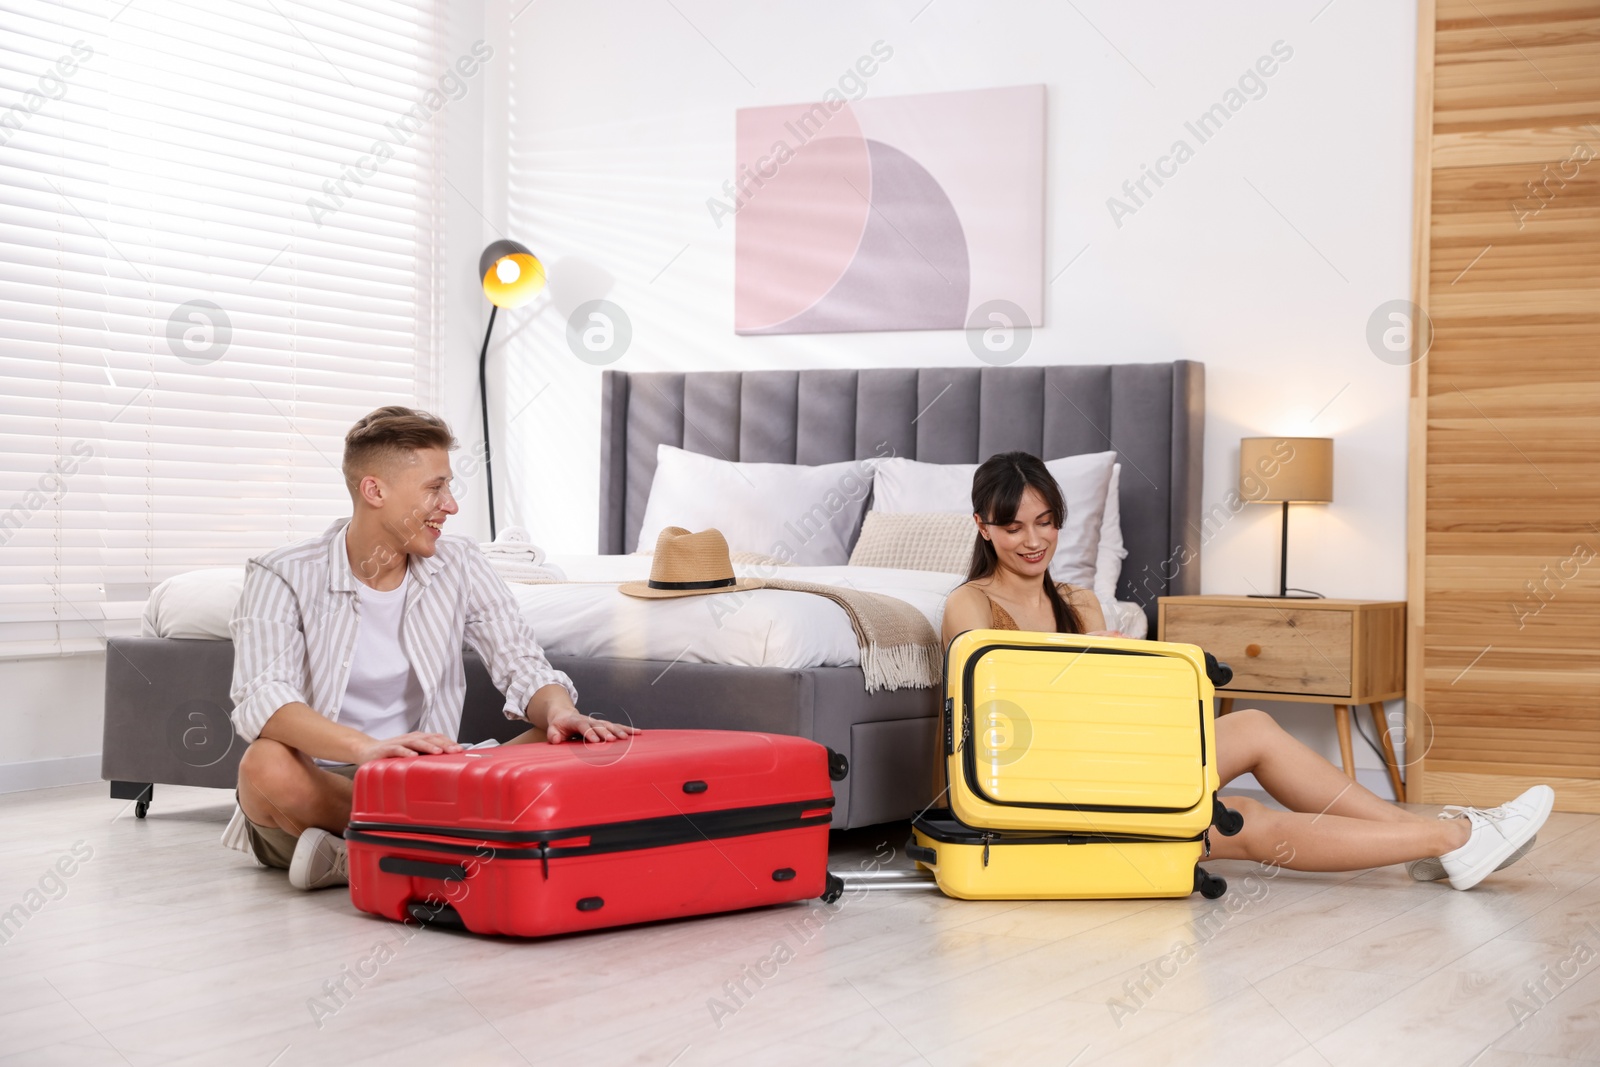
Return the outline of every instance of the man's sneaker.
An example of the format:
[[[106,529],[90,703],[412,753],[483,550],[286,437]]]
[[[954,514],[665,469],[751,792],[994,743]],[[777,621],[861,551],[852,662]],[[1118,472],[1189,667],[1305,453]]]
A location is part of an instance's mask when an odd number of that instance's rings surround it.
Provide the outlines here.
[[[1471,835],[1465,844],[1443,855],[1439,859],[1453,888],[1460,890],[1470,889],[1531,840],[1542,826],[1553,809],[1554,792],[1548,785],[1537,785],[1510,802],[1493,809],[1465,808],[1457,817],[1467,818],[1471,825]]]
[[[348,864],[346,844],[343,838],[318,828],[309,827],[299,836],[287,875],[290,884],[297,889],[308,890],[348,884]]]
[[[1404,865],[1408,873],[1414,880],[1426,882],[1443,880],[1448,877],[1441,862],[1437,857],[1428,857],[1408,862]],[[1536,834],[1504,860],[1494,869],[1501,870],[1513,864],[1534,847],[1536,840]],[[1462,817],[1467,809],[1456,805],[1446,805],[1437,818],[1444,819]]]

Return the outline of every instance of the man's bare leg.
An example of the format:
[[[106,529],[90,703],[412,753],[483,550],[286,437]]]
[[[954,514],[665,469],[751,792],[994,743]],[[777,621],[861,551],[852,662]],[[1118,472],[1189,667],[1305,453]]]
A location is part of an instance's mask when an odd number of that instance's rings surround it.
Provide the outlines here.
[[[304,753],[269,738],[259,738],[249,745],[240,763],[238,788],[240,805],[247,818],[258,825],[275,827],[298,837],[310,825],[335,834],[342,834],[349,821],[353,789],[351,780],[318,767]]]
[[[530,728],[502,745],[515,745],[520,744],[543,743],[547,740],[545,731],[537,728]]]

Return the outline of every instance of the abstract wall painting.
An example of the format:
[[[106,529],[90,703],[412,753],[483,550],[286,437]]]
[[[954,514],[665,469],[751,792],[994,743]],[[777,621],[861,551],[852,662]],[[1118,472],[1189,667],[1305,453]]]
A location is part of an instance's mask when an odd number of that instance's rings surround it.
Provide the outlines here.
[[[729,190],[735,217],[735,333],[768,334],[964,329],[977,311],[985,327],[995,307],[1008,304],[1016,325],[1043,325],[1045,86],[1032,85],[854,100],[743,109],[737,110],[735,177]]]

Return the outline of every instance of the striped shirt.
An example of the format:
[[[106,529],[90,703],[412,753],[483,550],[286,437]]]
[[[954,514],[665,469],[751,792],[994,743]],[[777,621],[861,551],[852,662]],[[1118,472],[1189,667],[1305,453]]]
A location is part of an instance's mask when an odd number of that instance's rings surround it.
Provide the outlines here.
[[[335,722],[349,676],[358,630],[358,580],[349,564],[344,533],[349,518],[337,520],[322,534],[249,560],[242,594],[229,624],[235,652],[231,691],[234,729],[247,743],[255,740],[270,717],[284,705],[301,701]],[[408,561],[410,584],[402,612],[402,643],[424,694],[419,730],[458,736],[466,689],[462,642],[480,653],[494,685],[505,695],[504,713],[508,719],[524,719],[527,702],[544,685],[561,684],[576,704],[578,694],[569,677],[550,664],[512,594],[475,542],[455,535],[439,536],[434,556],[411,555]],[[236,813],[223,842],[243,848],[242,814]]]

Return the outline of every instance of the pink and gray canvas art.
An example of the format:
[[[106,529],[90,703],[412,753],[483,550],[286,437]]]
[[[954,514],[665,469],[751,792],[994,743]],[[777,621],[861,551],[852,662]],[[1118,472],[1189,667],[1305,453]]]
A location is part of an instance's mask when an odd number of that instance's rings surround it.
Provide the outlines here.
[[[991,300],[1006,300],[1020,308],[1031,326],[1042,325],[1043,286],[1044,86],[1040,85],[744,109],[736,112],[735,329],[740,335],[966,328],[972,310]]]

